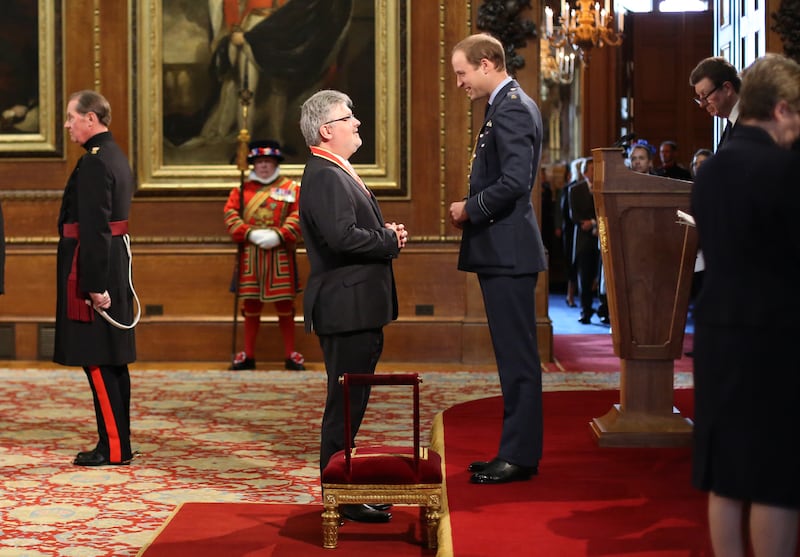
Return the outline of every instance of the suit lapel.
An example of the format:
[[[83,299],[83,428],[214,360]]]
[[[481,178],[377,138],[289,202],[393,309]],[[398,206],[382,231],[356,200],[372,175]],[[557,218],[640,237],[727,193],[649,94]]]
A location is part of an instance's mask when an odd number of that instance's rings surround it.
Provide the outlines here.
[[[384,221],[381,212],[374,194],[363,185],[352,175],[350,171],[346,168],[336,159],[320,149],[312,149],[312,153],[318,158],[323,160],[337,168],[342,172],[345,180],[350,182],[367,200],[376,216],[382,225]]]

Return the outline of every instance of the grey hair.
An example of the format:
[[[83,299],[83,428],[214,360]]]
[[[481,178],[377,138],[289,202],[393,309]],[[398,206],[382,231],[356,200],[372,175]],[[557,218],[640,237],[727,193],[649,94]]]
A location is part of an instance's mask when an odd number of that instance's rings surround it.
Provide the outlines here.
[[[95,113],[99,122],[108,128],[111,122],[111,108],[109,103],[103,95],[95,91],[89,90],[83,90],[70,94],[69,101],[77,100],[76,107],[76,111],[83,116],[90,112]]]
[[[343,104],[352,110],[353,104],[349,96],[337,90],[321,90],[314,94],[304,102],[301,108],[300,128],[306,142],[307,147],[320,145],[322,141],[319,130],[324,123],[329,120],[331,109],[338,105]]]

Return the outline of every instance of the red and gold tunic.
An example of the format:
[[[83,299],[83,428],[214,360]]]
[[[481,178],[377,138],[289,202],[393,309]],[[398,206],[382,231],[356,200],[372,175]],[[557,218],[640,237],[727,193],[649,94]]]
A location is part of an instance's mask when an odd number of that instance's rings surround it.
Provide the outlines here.
[[[274,11],[286,4],[290,0],[248,0],[244,3],[239,0],[223,0],[223,16],[226,24],[230,29],[241,25],[251,12],[257,12],[266,16],[270,15]]]
[[[296,267],[295,247],[301,236],[298,211],[300,186],[288,178],[280,177],[268,185],[251,180],[244,183],[244,214],[240,217],[240,187],[232,189],[224,209],[224,221],[228,231],[235,242],[244,244],[239,265],[239,296],[244,299],[258,299],[265,303],[294,298],[301,290]],[[279,234],[282,244],[266,251],[247,241],[247,234],[252,230],[271,228]]]

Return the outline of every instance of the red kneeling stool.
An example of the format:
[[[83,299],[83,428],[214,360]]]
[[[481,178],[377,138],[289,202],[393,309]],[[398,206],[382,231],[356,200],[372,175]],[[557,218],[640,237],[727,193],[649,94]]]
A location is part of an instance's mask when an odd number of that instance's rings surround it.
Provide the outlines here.
[[[418,374],[345,374],[340,380],[344,390],[344,450],[334,453],[322,473],[322,490],[324,509],[322,514],[323,548],[337,548],[338,530],[340,523],[339,505],[352,504],[404,504],[420,506],[420,516],[427,547],[431,549],[437,549],[437,534],[442,502],[442,471],[440,454],[420,446],[419,417],[419,384],[422,380]],[[413,449],[393,447],[363,447],[353,448],[349,434],[351,421],[349,399],[350,387],[356,385],[413,385]]]

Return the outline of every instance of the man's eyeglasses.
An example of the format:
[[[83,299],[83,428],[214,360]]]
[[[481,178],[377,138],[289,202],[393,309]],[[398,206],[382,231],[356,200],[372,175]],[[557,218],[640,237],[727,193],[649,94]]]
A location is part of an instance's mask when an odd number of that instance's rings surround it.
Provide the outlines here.
[[[699,106],[703,106],[704,103],[707,103],[707,99],[722,86],[717,84],[713,89],[703,96],[698,96],[692,99]]]
[[[335,119],[325,122],[321,125],[328,125],[333,123],[343,121],[341,122],[348,121],[356,118],[354,114],[350,114],[350,115]]]

